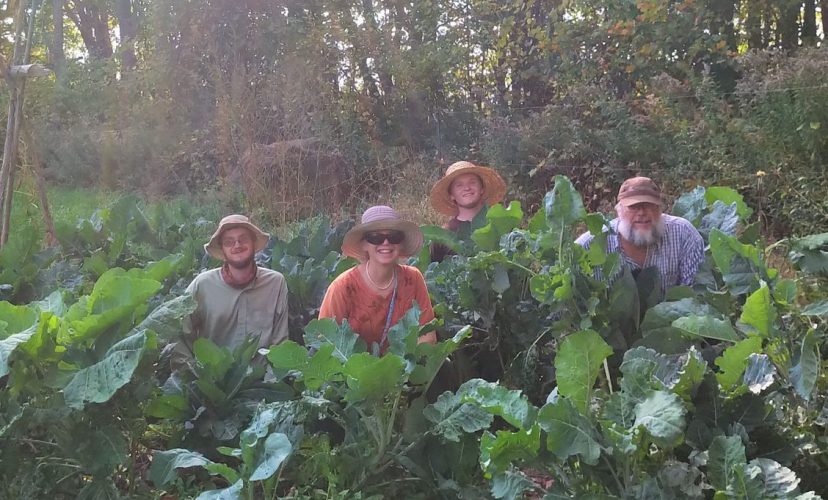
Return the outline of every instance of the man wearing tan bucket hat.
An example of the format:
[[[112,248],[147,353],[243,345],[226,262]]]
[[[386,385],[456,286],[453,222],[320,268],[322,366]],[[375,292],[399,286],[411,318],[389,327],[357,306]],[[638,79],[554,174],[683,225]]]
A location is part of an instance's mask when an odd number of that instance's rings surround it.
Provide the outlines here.
[[[686,219],[662,213],[663,199],[659,187],[652,179],[645,177],[632,177],[623,182],[618,194],[616,207],[617,217],[610,222],[610,231],[607,237],[607,251],[620,253],[623,264],[634,274],[645,268],[655,267],[659,271],[661,282],[661,299],[665,296],[667,289],[674,286],[693,284],[699,266],[704,259],[704,242],[696,228]],[[588,232],[577,238],[576,242],[587,249],[595,236]]]
[[[506,191],[506,184],[497,172],[491,168],[476,165],[468,161],[458,161],[449,166],[444,176],[432,188],[430,198],[432,206],[439,212],[450,217],[444,228],[457,233],[465,225],[470,223],[484,207],[490,206],[501,201]],[[431,261],[440,262],[447,256],[453,253],[448,247],[438,244],[433,244],[431,250]]]
[[[198,338],[207,338],[220,346],[234,348],[251,336],[258,338],[259,347],[267,347],[279,343],[288,338],[288,292],[284,277],[278,272],[258,266],[255,261],[255,254],[264,249],[270,236],[258,228],[245,215],[230,215],[223,218],[209,241],[203,248],[209,255],[223,262],[221,267],[203,272],[194,279],[186,290],[193,295],[198,307],[185,324],[185,335],[175,352],[192,358],[192,344]]]

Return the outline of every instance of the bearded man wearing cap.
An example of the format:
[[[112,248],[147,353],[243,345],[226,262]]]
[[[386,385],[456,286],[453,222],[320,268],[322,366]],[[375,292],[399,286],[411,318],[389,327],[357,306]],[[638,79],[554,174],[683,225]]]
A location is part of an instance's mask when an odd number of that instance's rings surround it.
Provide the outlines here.
[[[258,338],[259,347],[268,347],[288,339],[288,292],[285,279],[279,272],[258,266],[253,256],[265,247],[270,236],[249,221],[248,217],[241,215],[230,215],[223,218],[210,240],[204,247],[207,253],[223,262],[221,267],[203,272],[194,279],[187,289],[197,303],[196,309],[184,326],[185,334],[183,340],[176,349],[177,353],[192,357],[192,344],[198,338],[207,338],[220,346],[235,348],[250,336]]]
[[[662,213],[663,201],[660,189],[654,181],[646,177],[636,177],[625,180],[619,191],[616,206],[617,218],[610,222],[610,233],[607,238],[607,252],[620,252],[623,265],[628,266],[633,273],[645,268],[656,267],[660,274],[662,300],[670,287],[693,284],[699,265],[704,261],[704,242],[696,228],[686,219]],[[577,238],[576,243],[588,249],[594,236],[588,232]]]
[[[432,206],[439,212],[450,217],[444,228],[457,233],[465,226],[469,226],[473,220],[484,207],[490,206],[501,201],[506,191],[506,184],[493,168],[479,166],[467,161],[458,161],[449,166],[445,174],[432,188],[430,198]],[[441,262],[445,257],[454,254],[449,248],[440,244],[434,244],[431,248],[431,262]]]

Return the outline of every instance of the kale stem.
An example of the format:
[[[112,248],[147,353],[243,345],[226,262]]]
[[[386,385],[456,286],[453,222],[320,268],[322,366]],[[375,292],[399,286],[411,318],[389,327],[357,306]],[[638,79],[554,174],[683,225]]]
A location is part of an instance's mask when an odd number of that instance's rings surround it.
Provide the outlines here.
[[[618,495],[623,496],[625,489],[620,480],[614,468],[605,455],[602,454],[602,458],[605,464],[608,468],[612,476],[615,481],[618,488]]]

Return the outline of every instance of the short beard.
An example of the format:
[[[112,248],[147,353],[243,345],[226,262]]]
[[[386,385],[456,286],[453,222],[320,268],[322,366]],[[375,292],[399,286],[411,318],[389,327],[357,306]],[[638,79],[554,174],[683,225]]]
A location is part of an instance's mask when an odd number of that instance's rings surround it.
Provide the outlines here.
[[[255,256],[251,256],[248,260],[241,262],[226,261],[229,267],[231,267],[237,270],[243,270],[252,267],[255,261]]]
[[[618,233],[626,240],[630,242],[637,247],[646,247],[654,244],[661,240],[664,234],[664,225],[662,217],[658,217],[658,219],[652,224],[652,228],[648,231],[636,231],[631,224],[620,217],[618,223]]]

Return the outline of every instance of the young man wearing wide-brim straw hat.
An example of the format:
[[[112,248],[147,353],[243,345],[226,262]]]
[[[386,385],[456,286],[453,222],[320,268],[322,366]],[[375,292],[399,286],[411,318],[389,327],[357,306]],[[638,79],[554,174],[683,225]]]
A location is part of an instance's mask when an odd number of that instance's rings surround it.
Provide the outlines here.
[[[432,206],[440,213],[451,217],[443,227],[451,231],[457,232],[465,224],[469,224],[483,208],[500,202],[504,197],[506,190],[506,184],[499,174],[492,168],[477,165],[468,161],[458,161],[449,166],[445,174],[432,188],[430,198]],[[441,261],[453,252],[443,245],[433,245],[431,249],[431,261]]]
[[[400,264],[399,260],[417,254],[423,245],[423,236],[418,226],[412,222],[404,220],[393,208],[386,206],[374,206],[367,209],[362,216],[361,222],[350,230],[343,239],[342,253],[358,260],[360,264],[337,277],[328,288],[320,308],[319,318],[333,318],[340,323],[346,319],[350,326],[366,343],[372,351],[378,354],[383,353],[388,347],[387,335],[390,328],[400,320],[416,302],[420,310],[419,323],[423,325],[434,319],[434,314],[423,276],[416,267]],[[436,333],[430,332],[420,337],[419,342],[436,343]]]
[[[208,254],[223,262],[221,267],[203,272],[192,281],[187,290],[193,297],[197,305],[196,310],[184,324],[184,335],[175,350],[174,366],[180,366],[186,358],[192,358],[192,346],[197,338],[207,338],[220,346],[234,348],[251,336],[257,338],[259,347],[268,347],[288,339],[288,291],[283,275],[273,270],[257,266],[254,255],[265,248],[270,236],[255,225],[246,216],[235,214],[223,218],[204,249]]]

